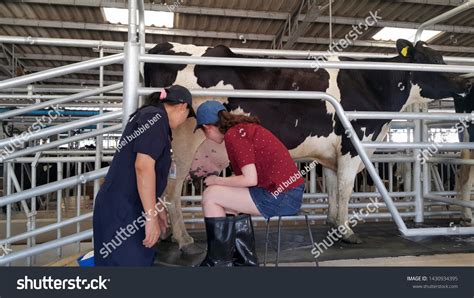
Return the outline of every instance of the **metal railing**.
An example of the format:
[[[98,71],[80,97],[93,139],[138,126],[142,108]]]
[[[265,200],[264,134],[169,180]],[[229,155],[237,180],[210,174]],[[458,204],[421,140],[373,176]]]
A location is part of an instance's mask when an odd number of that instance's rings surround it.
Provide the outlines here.
[[[158,90],[150,88],[137,88],[140,84],[140,70],[143,63],[162,63],[207,65],[294,68],[314,68],[313,61],[268,59],[193,57],[150,55],[144,54],[144,49],[151,46],[144,44],[143,0],[129,1],[129,39],[128,43],[79,40],[71,40],[7,37],[0,36],[0,41],[4,42],[38,44],[56,44],[87,47],[94,46],[125,49],[125,53],[86,61],[0,82],[0,89],[14,88],[40,80],[115,63],[124,63],[123,110],[104,114],[58,126],[44,129],[28,137],[27,140],[33,140],[88,125],[99,123],[122,116],[122,126],[138,106],[138,97]],[[424,212],[424,207],[437,206],[448,204],[467,206],[458,200],[450,199],[443,202],[425,204],[423,198],[440,201],[439,196],[443,194],[452,195],[452,192],[428,192],[417,182],[413,191],[397,192],[388,191],[365,149],[370,148],[393,148],[406,150],[408,144],[364,143],[358,139],[349,119],[394,119],[415,120],[415,132],[417,143],[410,145],[416,151],[429,145],[421,131],[421,120],[456,120],[471,114],[448,114],[401,113],[345,112],[337,99],[327,93],[316,92],[251,90],[192,90],[193,96],[211,97],[209,96],[274,99],[285,98],[320,100],[328,101],[335,109],[337,115],[345,129],[349,132],[350,138],[379,193],[369,192],[354,193],[352,197],[381,197],[389,213],[371,214],[370,218],[392,218],[404,236],[431,235],[474,234],[474,228],[457,228],[455,232],[451,228],[407,228],[402,217],[415,217],[417,221],[423,221],[424,216],[455,215],[456,211],[438,212]],[[61,227],[90,219],[90,214],[78,215],[73,218],[62,220],[59,206],[57,223],[41,228],[31,228],[25,233],[13,236],[9,234],[11,221],[11,204],[30,199],[33,207],[36,196],[62,190],[104,177],[109,168],[104,168],[36,187],[21,191],[18,182],[8,178],[6,190],[7,195],[0,198],[0,207],[7,206],[7,238],[0,241],[0,244],[9,244],[14,241],[33,238],[42,233],[57,230],[58,239],[9,254],[0,260],[0,264],[5,264],[52,249],[56,249],[68,244],[92,238],[92,230],[80,232],[70,236],[62,237],[59,231]],[[392,70],[459,73],[474,72],[474,67],[463,65],[444,65],[358,62],[351,61],[341,62],[321,61],[319,66],[323,68],[348,69]],[[39,160],[41,151],[54,148],[69,141],[96,136],[119,129],[119,125],[106,128],[16,152],[11,157],[1,160],[11,162],[32,161],[35,168]],[[0,119],[17,116],[24,112],[31,111],[54,104],[63,103],[122,88],[121,83],[52,100],[22,109],[0,114]],[[317,54],[316,52],[255,50],[253,49],[233,49],[237,52],[258,56],[264,55],[300,57]],[[392,161],[415,162],[415,170],[414,177],[421,177],[422,172],[420,166],[416,166],[416,155],[392,157]],[[474,148],[472,143],[443,145],[440,150],[458,150],[462,148]],[[82,162],[93,160],[88,157],[69,157],[58,162],[58,171],[62,161],[71,160]],[[394,202],[391,196],[415,197],[414,202]],[[447,57],[446,61],[457,62],[473,62],[472,58]],[[306,194],[305,199],[327,198],[327,194]],[[328,204],[307,204],[304,208],[325,208]],[[15,140],[11,139],[0,140],[0,149],[10,144]],[[414,208],[414,212],[399,212],[397,208]],[[311,219],[323,219],[324,215],[310,215]],[[7,166],[8,177],[13,177],[12,168]],[[203,219],[187,219],[189,223],[199,222]],[[36,152],[35,158],[22,157]],[[351,208],[361,207],[356,203],[350,203]],[[194,201],[195,197],[184,197],[184,200]],[[195,207],[188,207],[185,211],[196,211]],[[315,190],[313,177],[311,179],[311,189]],[[352,55],[362,57],[373,54],[357,54]],[[12,194],[12,186],[20,191]],[[137,19],[136,10],[140,12]],[[343,56],[351,56],[349,52]],[[423,171],[423,175],[427,175],[427,171]]]

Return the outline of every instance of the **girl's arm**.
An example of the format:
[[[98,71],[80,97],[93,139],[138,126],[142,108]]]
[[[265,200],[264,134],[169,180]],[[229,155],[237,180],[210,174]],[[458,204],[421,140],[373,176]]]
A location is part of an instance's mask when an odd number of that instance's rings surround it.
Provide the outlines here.
[[[205,179],[206,186],[214,185],[218,185],[236,187],[252,187],[258,185],[258,177],[255,165],[254,163],[245,165],[241,169],[242,175],[236,176],[226,177],[210,176]]]
[[[137,180],[137,187],[144,211],[147,216],[147,220],[145,226],[145,233],[146,237],[143,241],[143,245],[149,248],[153,246],[158,240],[161,233],[159,222],[157,215],[153,213],[156,203],[156,192],[155,169],[155,160],[148,155],[140,153],[137,153],[135,164],[135,168]]]

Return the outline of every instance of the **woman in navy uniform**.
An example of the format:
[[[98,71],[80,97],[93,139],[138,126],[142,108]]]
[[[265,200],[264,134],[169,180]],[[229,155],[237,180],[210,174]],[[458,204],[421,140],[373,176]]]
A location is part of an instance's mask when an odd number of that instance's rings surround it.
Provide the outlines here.
[[[147,105],[143,106],[132,115],[124,130],[105,181],[95,199],[93,218],[94,244],[94,258],[96,266],[152,266],[155,254],[154,245],[158,241],[160,234],[165,232],[168,226],[166,207],[166,202],[161,197],[165,189],[172,162],[171,153],[171,143],[172,137],[171,130],[185,122],[187,118],[195,116],[192,106],[192,97],[189,90],[181,86],[176,85],[149,96]]]

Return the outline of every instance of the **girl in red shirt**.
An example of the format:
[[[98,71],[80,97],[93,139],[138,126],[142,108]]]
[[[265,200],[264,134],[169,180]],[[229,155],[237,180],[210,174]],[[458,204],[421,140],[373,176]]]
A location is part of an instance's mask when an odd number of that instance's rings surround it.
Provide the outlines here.
[[[260,125],[259,120],[255,117],[230,114],[220,102],[214,101],[207,101],[201,105],[197,111],[197,128],[202,129],[206,137],[218,143],[225,141],[226,148],[232,169],[235,175],[230,177],[209,176],[204,180],[207,187],[203,194],[203,199],[202,203],[208,239],[208,253],[201,266],[223,266],[241,265],[254,266],[258,264],[255,254],[253,232],[249,215],[260,215],[266,218],[281,215],[292,215],[297,213],[301,207],[304,188],[304,181],[286,147],[269,131]],[[247,232],[238,231],[241,226],[249,227]],[[245,240],[239,239],[239,234],[245,234]]]

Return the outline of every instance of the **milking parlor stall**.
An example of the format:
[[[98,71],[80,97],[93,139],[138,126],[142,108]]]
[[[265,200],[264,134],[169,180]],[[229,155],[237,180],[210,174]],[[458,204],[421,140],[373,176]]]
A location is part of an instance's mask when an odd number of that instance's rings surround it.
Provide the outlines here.
[[[255,116],[287,148],[298,169],[275,192],[280,192],[302,177],[305,188],[300,211],[274,217],[252,216],[256,253],[260,266],[324,267],[345,266],[474,266],[473,184],[474,180],[474,126],[474,1],[403,0],[393,1],[371,0],[294,0],[212,1],[194,0],[130,1],[14,0],[0,2],[0,112],[1,126],[0,266],[78,266],[92,254],[94,240],[92,220],[95,198],[118,151],[127,144],[119,139],[131,115],[148,101],[148,95],[176,84],[191,90],[194,110],[209,99],[222,102],[231,113]],[[170,226],[155,246],[157,253],[153,266],[197,266],[207,253],[201,193],[206,190],[205,178],[211,175],[233,176],[225,146],[205,139],[202,129],[195,132],[196,118],[191,118],[172,132],[172,168],[163,197]],[[109,252],[126,240],[123,234],[102,245]],[[121,172],[123,182],[131,173]]]

